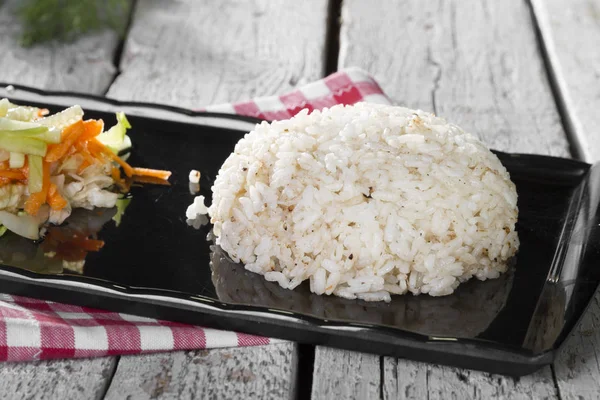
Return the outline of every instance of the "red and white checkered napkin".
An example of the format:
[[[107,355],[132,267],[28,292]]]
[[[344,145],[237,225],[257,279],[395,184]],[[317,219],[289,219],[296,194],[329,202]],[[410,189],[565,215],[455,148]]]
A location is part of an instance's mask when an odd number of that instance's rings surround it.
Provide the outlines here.
[[[262,345],[273,343],[279,340],[232,332],[223,331],[87,308],[16,296],[0,294],[0,361],[20,361],[59,358],[67,358],[146,353],[164,351]],[[316,82],[311,83],[284,95],[258,98],[247,102],[209,106],[205,110],[234,113],[271,120],[289,118],[304,108],[320,109],[338,104],[351,104],[361,101],[389,103],[379,86],[367,73],[354,67],[336,73]]]

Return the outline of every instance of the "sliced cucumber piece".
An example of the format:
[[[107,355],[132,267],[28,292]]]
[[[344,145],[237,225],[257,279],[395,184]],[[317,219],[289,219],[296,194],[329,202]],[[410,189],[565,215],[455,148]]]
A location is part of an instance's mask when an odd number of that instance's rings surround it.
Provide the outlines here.
[[[44,126],[57,128],[57,129],[61,130],[70,125],[76,122],[82,118],[84,113],[82,109],[79,105],[75,105],[53,115],[36,120],[36,122]]]
[[[43,141],[28,137],[21,137],[13,135],[0,135],[0,148],[10,152],[15,152],[34,155],[41,156],[45,156],[47,149],[47,144]]]
[[[22,153],[15,152],[11,152],[10,154],[9,163],[9,167],[12,168],[21,168],[24,166],[25,160],[25,155]]]

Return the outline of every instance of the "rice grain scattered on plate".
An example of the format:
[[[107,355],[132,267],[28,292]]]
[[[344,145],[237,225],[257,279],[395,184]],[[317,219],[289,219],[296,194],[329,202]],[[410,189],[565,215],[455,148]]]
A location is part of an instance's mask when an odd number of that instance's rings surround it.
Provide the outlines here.
[[[369,301],[390,301],[390,294],[424,293],[434,296],[450,295],[460,283],[474,277],[482,280],[496,278],[507,269],[507,262],[517,251],[519,242],[515,226],[518,215],[516,189],[500,160],[477,139],[432,114],[400,107],[360,103],[353,106],[338,106],[310,113],[306,109],[290,120],[261,124],[237,143],[234,151],[223,164],[212,188],[214,201],[208,210],[218,243],[235,262],[243,262],[247,269],[290,289],[309,279],[311,292]]]

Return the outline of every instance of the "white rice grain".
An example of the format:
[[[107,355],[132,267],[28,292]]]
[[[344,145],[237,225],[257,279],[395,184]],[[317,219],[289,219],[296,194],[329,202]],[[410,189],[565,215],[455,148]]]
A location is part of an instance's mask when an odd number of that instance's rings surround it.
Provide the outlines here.
[[[515,227],[518,215],[516,189],[503,165],[479,140],[432,114],[400,107],[360,103],[353,106],[338,106],[310,113],[305,110],[289,120],[261,124],[237,143],[235,150],[222,166],[213,186],[213,202],[208,210],[218,245],[235,261],[244,263],[247,269],[290,289],[308,279],[312,292],[368,301],[390,301],[390,295],[408,293],[439,296],[451,294],[460,283],[474,277],[482,280],[495,278],[506,271],[508,261],[520,247]],[[189,212],[206,211],[198,199]]]

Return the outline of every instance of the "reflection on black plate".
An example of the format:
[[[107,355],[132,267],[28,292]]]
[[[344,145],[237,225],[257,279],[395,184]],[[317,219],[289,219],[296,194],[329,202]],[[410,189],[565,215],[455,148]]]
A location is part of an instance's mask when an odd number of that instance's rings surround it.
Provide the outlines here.
[[[511,287],[513,273],[512,269],[498,279],[485,282],[472,280],[460,286],[453,295],[445,297],[415,296],[411,295],[393,296],[390,303],[346,299],[335,296],[319,295],[310,292],[307,282],[292,290],[284,289],[276,283],[266,281],[262,276],[245,270],[243,266],[232,261],[220,247],[212,245],[211,265],[212,279],[219,301],[235,304],[249,304],[271,308],[276,308],[314,316],[325,320],[356,321],[377,325],[382,325],[430,336],[439,336],[469,338],[475,338],[486,329],[504,306]]]
[[[252,123],[242,118],[192,112],[162,106],[115,102],[110,100],[62,94],[48,94],[18,87],[10,94],[0,87],[0,95],[32,104],[65,106],[80,103],[90,118],[108,118],[116,111],[125,110],[132,124],[132,164],[172,170],[171,186],[132,187],[133,198],[118,227],[104,214],[96,237],[106,243],[100,251],[87,253],[82,274],[70,272],[37,252],[36,247],[7,236],[0,240],[0,291],[143,315],[306,342],[515,375],[527,374],[553,361],[554,355],[580,318],[600,283],[600,237],[598,207],[600,203],[600,167],[553,157],[498,153],[518,188],[520,216],[517,228],[522,243],[512,272],[497,280],[468,282],[452,295],[440,298],[404,296],[394,298],[390,304],[355,301],[311,295],[304,286],[292,291],[284,290],[230,262],[206,240],[210,225],[195,229],[186,224],[185,210],[192,201],[188,177],[191,168],[201,171],[200,193],[211,201],[210,188],[219,167]]]
[[[86,257],[91,252],[95,252],[102,246],[102,242],[95,238],[105,225],[114,218],[117,213],[117,207],[109,209],[99,208],[93,210],[75,209],[63,224],[59,226],[48,225],[43,241],[36,242],[15,234],[9,231],[0,238],[0,260],[4,265],[22,268],[29,271],[41,274],[59,274],[64,272],[83,273]]]

